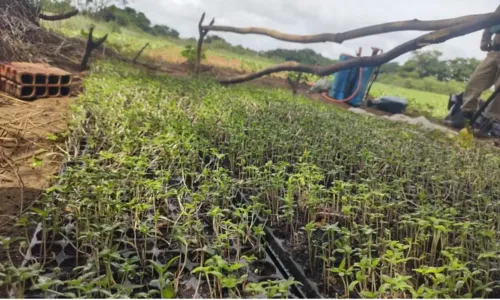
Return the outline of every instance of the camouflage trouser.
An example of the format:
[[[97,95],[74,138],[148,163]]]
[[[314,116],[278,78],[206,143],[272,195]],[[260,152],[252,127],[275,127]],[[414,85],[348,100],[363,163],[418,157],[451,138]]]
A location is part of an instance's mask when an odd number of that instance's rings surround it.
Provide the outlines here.
[[[477,111],[479,104],[479,98],[482,93],[493,85],[497,88],[500,87],[500,52],[489,52],[486,59],[481,62],[472,75],[466,87],[463,97],[462,111],[473,113]],[[484,114],[486,118],[493,120],[500,121],[500,96],[497,96],[491,103],[485,111]]]

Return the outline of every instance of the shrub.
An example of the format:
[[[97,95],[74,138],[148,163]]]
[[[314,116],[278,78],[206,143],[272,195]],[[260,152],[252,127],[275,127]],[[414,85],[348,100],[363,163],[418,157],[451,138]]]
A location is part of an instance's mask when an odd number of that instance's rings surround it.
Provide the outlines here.
[[[195,47],[191,45],[186,45],[184,49],[181,53],[182,56],[187,59],[187,61],[191,63],[195,63],[196,61],[197,51]],[[201,60],[205,60],[206,59],[206,55],[204,49],[201,54]]]

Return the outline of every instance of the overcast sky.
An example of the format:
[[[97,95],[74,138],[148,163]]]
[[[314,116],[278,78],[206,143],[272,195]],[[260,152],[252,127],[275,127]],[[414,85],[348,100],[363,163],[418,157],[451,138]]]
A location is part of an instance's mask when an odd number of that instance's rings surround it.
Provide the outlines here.
[[[384,22],[405,20],[417,18],[421,20],[431,20],[456,17],[471,14],[493,12],[499,4],[499,0],[299,0],[132,0],[131,7],[143,12],[156,24],[163,24],[177,29],[183,37],[197,37],[197,24],[202,13],[206,12],[208,21],[215,17],[217,25],[229,25],[237,27],[246,27],[250,26],[270,28],[288,33],[303,34],[314,34],[326,32],[335,33]],[[311,48],[327,57],[336,58],[343,52],[353,54],[358,47],[364,47],[363,55],[369,55],[372,46],[379,47],[385,51],[424,33],[412,31],[391,33],[348,41],[341,45],[332,43],[314,44],[303,45],[278,41],[264,36],[252,35],[241,35],[229,33],[213,33],[223,37],[231,43],[257,50],[268,50],[278,48],[298,49]],[[485,53],[479,50],[481,31],[469,35],[451,40],[443,44],[431,46],[425,49],[438,49],[444,53],[445,58],[466,57],[485,58]],[[404,61],[407,56],[402,56],[396,61]]]

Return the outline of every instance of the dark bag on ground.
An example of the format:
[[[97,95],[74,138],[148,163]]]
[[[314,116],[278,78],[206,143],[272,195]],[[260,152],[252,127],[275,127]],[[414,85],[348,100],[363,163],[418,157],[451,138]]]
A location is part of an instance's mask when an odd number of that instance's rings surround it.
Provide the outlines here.
[[[394,114],[399,114],[403,113],[406,109],[408,105],[408,104],[407,100],[401,98],[395,97],[386,96],[368,102],[368,107],[373,107],[379,110]]]

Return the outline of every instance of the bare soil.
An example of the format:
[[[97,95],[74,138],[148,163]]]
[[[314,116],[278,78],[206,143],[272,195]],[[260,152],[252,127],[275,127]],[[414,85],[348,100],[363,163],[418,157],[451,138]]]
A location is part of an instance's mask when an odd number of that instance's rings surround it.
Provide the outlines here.
[[[64,148],[63,141],[48,139],[49,135],[57,136],[65,131],[67,127],[66,114],[69,110],[69,105],[75,100],[71,98],[54,98],[42,99],[31,102],[20,101],[4,94],[0,94],[0,230],[0,236],[11,236],[17,233],[13,227],[16,218],[30,206],[48,186],[51,178],[57,172],[64,157],[58,146]]]

